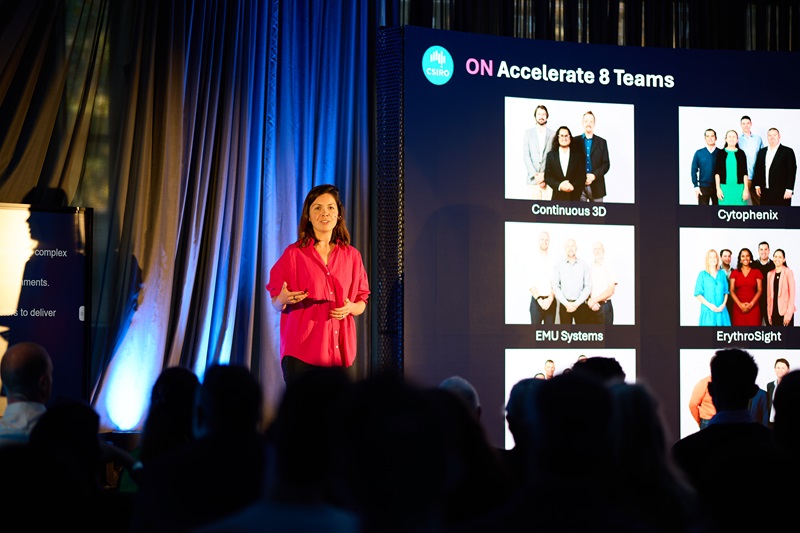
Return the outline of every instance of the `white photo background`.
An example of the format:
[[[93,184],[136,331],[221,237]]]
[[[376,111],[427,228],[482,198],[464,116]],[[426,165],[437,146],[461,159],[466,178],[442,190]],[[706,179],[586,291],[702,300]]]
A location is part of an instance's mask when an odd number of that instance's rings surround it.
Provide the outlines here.
[[[679,107],[679,204],[684,205],[697,205],[696,199],[690,173],[693,156],[698,149],[705,147],[705,131],[710,128],[715,130],[717,137],[717,146],[722,149],[725,145],[725,133],[729,130],[735,130],[741,137],[742,131],[740,123],[742,116],[748,115],[752,121],[752,133],[761,137],[763,144],[767,147],[767,131],[774,126],[779,130],[781,137],[781,144],[793,149],[797,158],[800,159],[800,110],[793,109],[716,108],[712,107]],[[800,206],[800,197],[796,193],[792,199],[791,206]]]
[[[770,244],[770,259],[777,248],[784,249],[787,263],[796,276],[800,276],[800,230],[794,229],[713,228],[679,228],[680,283],[679,287],[680,311],[680,326],[698,326],[699,322],[701,304],[693,294],[698,274],[705,268],[705,255],[710,248],[718,252],[723,249],[730,249],[732,253],[731,267],[736,268],[739,251],[743,248],[748,248],[753,255],[753,261],[758,260],[758,244],[764,240]],[[800,326],[800,320],[795,319],[795,326]],[[795,305],[800,305],[800,298],[796,298]],[[766,291],[766,279],[761,287]]]
[[[680,353],[680,439],[699,430],[697,425],[689,410],[689,402],[693,388],[701,380],[710,374],[710,360],[717,350],[701,349],[682,349]],[[776,359],[783,358],[789,361],[790,370],[800,369],[800,350],[794,350],[759,348],[751,349],[747,349],[757,363],[759,371],[756,382],[760,388],[766,391],[768,383],[776,379],[774,368]]]
[[[634,106],[630,104],[618,104],[505,97],[505,199],[532,200],[533,187],[526,184],[527,172],[523,157],[523,144],[525,131],[535,126],[534,109],[541,104],[548,108],[549,116],[547,126],[554,131],[561,126],[567,126],[575,137],[583,133],[582,121],[584,113],[592,110],[596,120],[594,133],[607,141],[609,154],[610,168],[606,176],[607,194],[603,201],[614,203],[635,203],[634,158]]]
[[[565,368],[571,368],[581,354],[587,357],[603,357],[617,359],[626,375],[626,383],[636,383],[636,349],[576,348],[572,349],[505,349],[505,387],[504,406],[508,400],[512,387],[520,380],[533,377],[538,373],[544,373],[545,360],[551,359],[555,364],[555,375],[561,374]],[[505,433],[505,446],[507,450],[514,447],[514,440],[506,424]]]
[[[533,223],[518,222],[505,222],[505,324],[530,324],[531,278],[531,266],[539,253],[539,234],[544,230],[550,235],[549,255],[555,261],[566,258],[564,246],[567,239],[575,239],[577,246],[577,257],[590,264],[594,261],[593,246],[596,241],[602,242],[605,250],[604,261],[613,268],[618,283],[612,299],[614,312],[614,325],[633,325],[635,321],[635,237],[634,226],[612,225]]]

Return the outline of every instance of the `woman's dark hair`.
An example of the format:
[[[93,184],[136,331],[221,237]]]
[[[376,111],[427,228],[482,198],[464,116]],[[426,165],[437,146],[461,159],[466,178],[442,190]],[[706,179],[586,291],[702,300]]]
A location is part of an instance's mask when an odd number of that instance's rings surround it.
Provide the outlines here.
[[[750,256],[751,263],[753,260],[753,255],[751,251],[747,248],[742,248],[739,253],[737,257],[737,264],[736,268],[741,270],[741,257],[743,253],[743,252],[747,252]]]
[[[553,138],[552,145],[552,150],[556,150],[560,147],[558,139],[559,133],[561,130],[565,130],[570,136],[570,146],[573,137],[570,130],[567,126],[561,126],[557,129]]]
[[[336,202],[338,213],[338,219],[336,225],[332,231],[331,242],[335,244],[350,245],[350,235],[345,223],[345,212],[344,207],[339,195],[339,191],[336,186],[329,184],[323,184],[312,188],[307,195],[303,204],[301,218],[298,227],[298,242],[300,247],[308,246],[312,241],[316,240],[314,229],[309,216],[311,206],[318,197],[324,194],[331,194]]]

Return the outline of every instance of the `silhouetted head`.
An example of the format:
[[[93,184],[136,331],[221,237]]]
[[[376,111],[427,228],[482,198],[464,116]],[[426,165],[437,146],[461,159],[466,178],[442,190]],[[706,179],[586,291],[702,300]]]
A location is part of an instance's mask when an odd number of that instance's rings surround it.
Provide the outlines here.
[[[577,373],[583,376],[588,376],[599,380],[605,384],[611,384],[624,382],[627,377],[620,363],[614,357],[607,357],[593,356],[576,362],[572,368],[573,372]]]
[[[596,479],[610,468],[613,456],[611,436],[612,404],[609,390],[599,380],[582,375],[574,369],[571,373],[557,376],[541,383],[533,409],[532,459],[536,465],[535,469],[546,478],[571,479]]]
[[[178,447],[193,438],[192,428],[195,398],[200,385],[197,376],[187,368],[177,366],[163,369],[152,388],[149,407],[142,434],[141,455],[142,460],[159,455],[164,452]]]
[[[46,404],[51,395],[53,382],[53,366],[52,361],[46,349],[42,346],[33,342],[22,342],[13,345],[7,349],[0,363],[0,378],[5,388],[9,403],[26,401]]]
[[[245,434],[257,432],[261,423],[262,405],[262,397],[260,385],[247,367],[236,365],[215,365],[208,368],[198,392],[195,407],[194,430],[196,438],[211,434]]]
[[[667,456],[667,446],[666,427],[655,396],[644,385],[636,384],[618,383],[610,388],[614,405],[614,436],[618,460],[621,465],[627,465],[627,474],[641,476],[652,475]]]
[[[50,459],[54,470],[58,472],[49,483],[64,483],[64,490],[72,490],[79,488],[91,490],[100,488],[96,481],[96,476],[101,466],[101,449],[98,437],[99,427],[99,416],[87,403],[73,400],[57,400],[42,416],[31,431],[30,440],[31,447]]]
[[[783,376],[775,391],[774,400],[775,415],[774,430],[777,443],[785,450],[790,449],[794,453],[800,445],[800,371],[796,370],[787,373]]]
[[[448,438],[440,418],[439,410],[429,389],[422,390],[403,381],[400,377],[386,374],[369,378],[355,383],[344,411],[343,429],[349,480],[357,508],[364,518],[366,531],[415,531],[430,530],[431,524],[438,523],[443,515],[450,480]]]
[[[711,380],[709,384],[709,393],[717,410],[726,410],[747,409],[749,400],[758,392],[758,387],[755,382],[758,374],[758,368],[754,359],[747,351],[737,348],[731,348],[717,351],[711,361]]]
[[[64,190],[60,188],[48,187],[40,187],[38,186],[31,189],[23,198],[21,203],[49,207],[62,207],[68,205],[67,196]]]
[[[275,449],[275,480],[269,491],[273,497],[286,501],[315,501],[320,498],[329,497],[335,489],[336,476],[343,474],[340,469],[344,451],[340,437],[341,407],[350,390],[351,383],[345,371],[340,367],[316,367],[299,375],[286,390],[281,400],[275,420],[269,428],[268,433]]]
[[[438,387],[454,394],[465,404],[469,411],[476,419],[480,419],[482,409],[477,391],[473,385],[467,380],[460,376],[452,376],[442,381]]]

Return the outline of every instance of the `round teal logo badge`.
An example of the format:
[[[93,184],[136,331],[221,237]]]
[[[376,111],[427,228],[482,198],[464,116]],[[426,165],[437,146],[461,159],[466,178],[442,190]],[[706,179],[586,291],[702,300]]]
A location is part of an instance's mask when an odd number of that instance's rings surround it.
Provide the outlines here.
[[[433,84],[438,85],[442,85],[446,83],[451,79],[454,69],[454,63],[451,55],[446,49],[440,46],[432,46],[425,51],[422,60],[422,70],[427,79]]]

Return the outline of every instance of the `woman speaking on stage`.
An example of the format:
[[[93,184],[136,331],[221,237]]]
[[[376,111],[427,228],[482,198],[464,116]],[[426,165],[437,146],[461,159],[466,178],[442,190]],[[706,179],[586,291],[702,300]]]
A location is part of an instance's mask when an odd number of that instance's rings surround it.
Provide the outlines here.
[[[286,248],[271,270],[267,289],[271,297],[273,307],[281,313],[280,326],[280,344],[281,366],[286,384],[313,367],[344,367],[353,379],[357,345],[354,317],[364,312],[370,290],[361,255],[350,243],[350,235],[345,224],[344,209],[337,187],[326,184],[313,187],[306,196],[298,228],[298,240]]]

